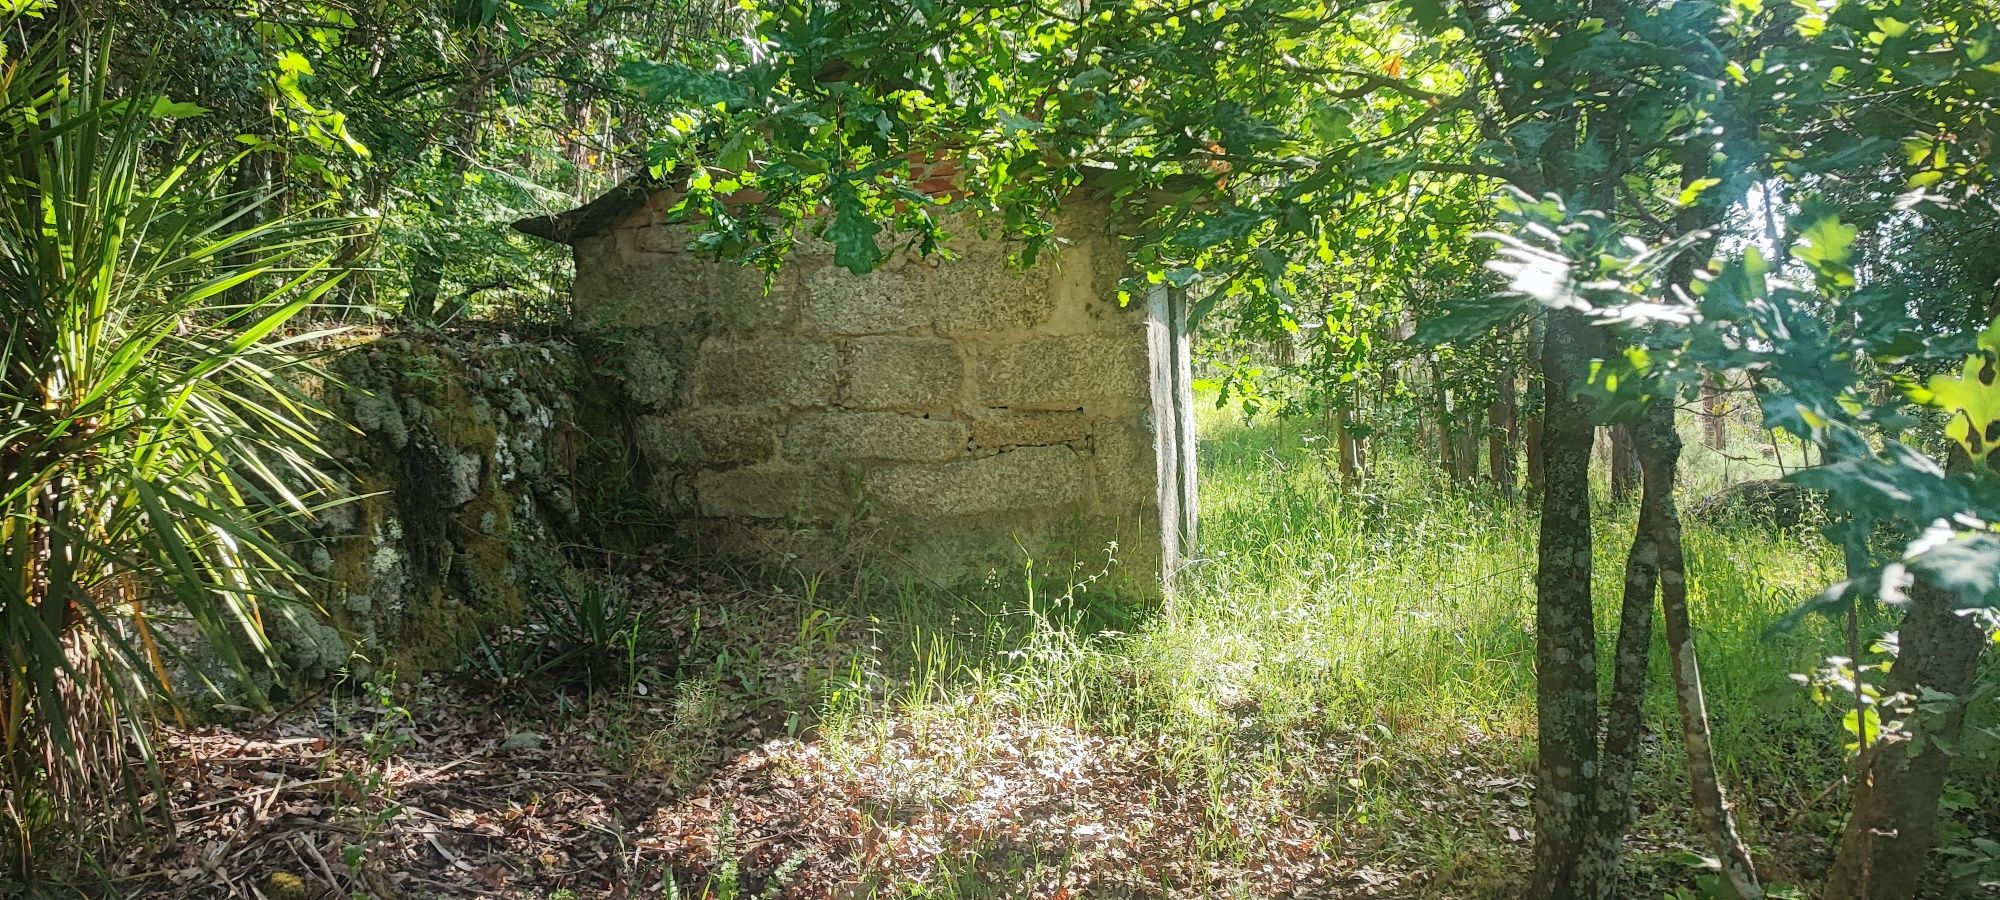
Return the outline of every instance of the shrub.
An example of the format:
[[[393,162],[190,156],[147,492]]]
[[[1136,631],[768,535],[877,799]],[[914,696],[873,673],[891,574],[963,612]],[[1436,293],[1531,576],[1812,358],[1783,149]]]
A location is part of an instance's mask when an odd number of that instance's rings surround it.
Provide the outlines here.
[[[299,597],[297,569],[277,536],[331,497],[315,435],[319,411],[295,383],[310,367],[293,349],[316,336],[281,332],[339,279],[328,262],[355,223],[276,213],[267,198],[226,188],[241,156],[177,148],[160,136],[200,109],[150,93],[127,72],[113,76],[106,61],[111,41],[57,21],[26,21],[34,4],[14,4],[0,41],[0,660],[0,845],[10,849],[0,871],[26,877],[53,846],[107,831],[136,761],[148,758],[144,709],[173,693],[164,659],[186,650],[172,635],[195,635],[237,676],[269,664],[262,624],[270,605]],[[163,611],[189,626],[155,628]]]

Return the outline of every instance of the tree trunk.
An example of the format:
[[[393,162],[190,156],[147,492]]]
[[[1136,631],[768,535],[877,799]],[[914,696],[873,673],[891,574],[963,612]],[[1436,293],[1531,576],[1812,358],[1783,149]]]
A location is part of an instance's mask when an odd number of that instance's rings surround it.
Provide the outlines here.
[[[1453,456],[1453,476],[1457,481],[1468,484],[1477,480],[1479,473],[1479,432],[1482,417],[1476,409],[1462,404],[1460,409],[1453,413],[1455,450]]]
[[[1515,448],[1514,438],[1517,434],[1513,366],[1512,359],[1504,360],[1497,386],[1497,397],[1489,411],[1489,471],[1491,479],[1504,496],[1512,497],[1516,481],[1514,452]]]
[[[1673,492],[1683,447],[1672,402],[1662,401],[1643,419],[1634,434],[1649,498],[1656,481],[1663,485],[1652,521],[1660,557],[1660,596],[1678,712],[1681,720],[1691,793],[1702,830],[1718,860],[1724,885],[1738,900],[1761,900],[1764,894],[1747,847],[1739,834],[1714,762],[1711,734],[1687,598],[1686,567],[1680,522]],[[1714,245],[1711,237],[1669,263],[1666,289],[1673,294],[1691,289],[1698,260],[1707,258]],[[1725,213],[1710,203],[1684,208],[1675,220],[1681,234],[1693,234],[1719,225]],[[1703,380],[1709,444],[1719,449],[1726,441],[1725,418],[1705,401],[1720,396],[1717,380],[1712,375]],[[1684,186],[1707,176],[1710,170],[1705,151],[1690,145],[1681,166]]]
[[[1609,456],[1609,471],[1610,495],[1613,502],[1622,503],[1629,500],[1640,481],[1640,469],[1630,426],[1621,423],[1610,427]]]
[[[1525,463],[1524,474],[1527,490],[1530,496],[1539,497],[1543,481],[1542,472],[1542,420],[1546,407],[1545,400],[1537,402],[1536,397],[1546,397],[1546,387],[1539,382],[1539,373],[1535,365],[1529,365],[1525,372],[1528,388],[1527,392],[1530,403],[1530,413],[1522,430],[1522,443]],[[1541,360],[1544,344],[1545,319],[1541,314],[1531,316],[1528,331],[1527,359],[1537,361]]]
[[[1885,689],[1906,715],[1903,729],[1883,732],[1866,754],[1852,810],[1824,896],[1825,900],[1903,900],[1912,896],[1926,868],[1934,842],[1938,805],[1952,759],[1944,748],[1957,742],[1966,710],[1965,695],[1971,688],[1988,638],[1975,619],[1960,614],[1958,596],[1919,579],[1908,592],[1910,605],[1899,629],[1899,654],[1886,678]],[[1939,700],[1932,692],[1951,695],[1952,700]]]
[[[1369,455],[1367,437],[1354,435],[1351,431],[1348,435],[1349,444],[1353,454],[1358,478],[1365,475],[1369,466]],[[1352,414],[1365,405],[1357,387],[1353,394],[1354,405],[1349,408],[1350,416],[1348,424],[1353,424]]]
[[[1533,809],[1536,836],[1530,897],[1546,900],[1599,896],[1606,872],[1594,839],[1598,729],[1596,634],[1592,614],[1592,541],[1588,479],[1595,432],[1588,415],[1591,401],[1573,391],[1584,379],[1596,336],[1591,325],[1573,310],[1550,311],[1541,364],[1545,387],[1542,435],[1543,486],[1538,544],[1536,643],[1538,730],[1538,767]]]
[[[1356,440],[1350,432],[1351,412],[1343,405],[1336,414],[1334,424],[1341,479],[1343,483],[1351,484],[1358,480],[1360,475],[1360,464]]]
[[[1458,456],[1462,444],[1459,433],[1460,425],[1457,415],[1450,402],[1449,392],[1440,387],[1437,391],[1434,413],[1437,424],[1437,458],[1440,471],[1454,480],[1458,480],[1461,467]]]
[[[1657,533],[1661,602],[1679,713],[1682,723],[1690,784],[1700,824],[1721,865],[1724,881],[1735,896],[1747,900],[1764,897],[1747,847],[1739,836],[1714,763],[1710,731],[1687,600],[1685,563],[1680,523],[1672,491],[1683,446],[1674,422],[1674,407],[1660,401],[1654,414],[1640,426],[1638,438],[1649,504],[1657,505],[1650,523]],[[1657,499],[1653,498],[1655,481],[1665,486]]]
[[[231,177],[230,200],[234,216],[231,227],[247,229],[255,227],[270,218],[266,203],[272,193],[271,153],[267,151],[248,152],[238,161]],[[261,287],[255,278],[237,285],[226,292],[227,302],[240,307],[253,302]],[[248,249],[228,255],[230,265],[245,266],[254,256],[256,251]]]
[[[428,239],[417,246],[410,281],[410,292],[405,302],[403,313],[405,319],[413,324],[428,325],[438,324],[444,313],[440,303],[445,260],[443,254]],[[456,152],[448,150],[452,155],[452,175],[444,196],[435,200],[430,211],[433,222],[447,221],[456,215],[465,176],[470,167],[471,142],[459,146]]]
[[[1705,443],[1710,450],[1728,451],[1728,437],[1727,420],[1728,406],[1724,395],[1720,378],[1715,373],[1706,373],[1703,377],[1701,393],[1701,405],[1703,410]]]
[[[1644,702],[1654,624],[1654,603],[1660,570],[1660,518],[1672,504],[1673,474],[1670,469],[1645,468],[1637,525],[1626,561],[1621,612],[1613,670],[1612,693],[1606,705],[1604,732],[1594,829],[1597,848],[1594,855],[1606,863],[1598,897],[1608,898],[1614,895],[1623,842],[1632,820],[1632,786],[1644,730]],[[1655,403],[1671,416],[1672,406]],[[1647,416],[1657,416],[1657,411],[1648,409]]]
[[[443,196],[431,198],[431,217],[433,222],[446,222],[457,215],[467,175],[479,151],[483,125],[477,113],[483,92],[469,87],[460,92],[451,107],[458,129],[454,140],[440,149],[449,158],[451,175]],[[445,313],[440,304],[445,259],[433,236],[418,245],[410,279],[410,292],[404,304],[404,318],[413,323],[427,325],[439,324]],[[483,42],[472,48],[477,61],[483,63],[491,51]]]

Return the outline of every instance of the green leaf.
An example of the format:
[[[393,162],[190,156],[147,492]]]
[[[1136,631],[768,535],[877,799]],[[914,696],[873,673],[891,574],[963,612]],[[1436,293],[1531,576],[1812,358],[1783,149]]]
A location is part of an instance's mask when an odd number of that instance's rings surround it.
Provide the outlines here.
[[[1904,36],[1911,29],[1911,24],[1902,21],[1891,16],[1876,16],[1873,21],[1877,29],[1887,38],[1898,38]]]
[[[1721,183],[1721,179],[1712,177],[1698,178],[1685,186],[1676,198],[1676,205],[1683,208],[1693,206],[1704,191]]]
[[[200,116],[208,111],[205,107],[189,102],[176,102],[164,96],[156,97],[150,114],[157,119],[180,119]]]
[[[1501,324],[1525,312],[1530,306],[1525,300],[1510,296],[1488,296],[1446,302],[1444,314],[1421,322],[1411,339],[1413,343],[1430,346],[1468,341],[1485,335]]]
[[[1906,561],[1908,568],[1920,575],[1926,582],[1958,595],[1964,608],[1992,608],[2000,605],[2000,536],[1989,534],[1973,534],[1955,538]]]
[[[1450,17],[1442,0],[1404,0],[1411,17],[1423,30],[1434,34],[1444,30],[1450,23]]]
[[[833,194],[833,216],[826,233],[835,250],[835,262],[856,275],[869,273],[880,263],[883,254],[875,239],[883,228],[870,216],[865,204],[851,182],[844,180],[836,184]]]
[[[277,58],[277,68],[279,72],[292,76],[310,76],[314,74],[314,70],[309,60],[302,54],[296,51],[286,51]]]
[[[1346,106],[1336,103],[1329,102],[1319,104],[1314,108],[1310,124],[1315,137],[1328,144],[1340,144],[1352,141],[1354,136],[1352,129],[1353,114]]]
[[[1855,227],[1842,223],[1836,215],[1823,215],[1801,232],[1800,242],[1792,248],[1792,255],[1821,275],[1844,284],[1852,284],[1851,270],[1848,264],[1851,254],[1851,247],[1858,233]]]

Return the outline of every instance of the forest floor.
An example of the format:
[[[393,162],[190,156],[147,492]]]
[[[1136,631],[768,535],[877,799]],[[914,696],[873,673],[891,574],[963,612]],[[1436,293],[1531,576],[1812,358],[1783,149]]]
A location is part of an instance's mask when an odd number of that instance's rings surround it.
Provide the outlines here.
[[[1171,609],[1138,612],[1096,600],[1065,577],[975,600],[804,580],[758,588],[665,568],[623,574],[646,619],[678,652],[593,689],[495,681],[467,671],[327,693],[274,720],[174,733],[163,756],[182,830],[176,842],[131,850],[120,884],[131,897],[385,897],[636,898],[705,897],[1504,897],[1517,895],[1528,861],[1532,749],[1532,513],[1513,501],[1445,485],[1412,461],[1387,458],[1362,489],[1344,489],[1310,437],[1211,410],[1202,448],[1205,556]],[[1811,534],[1695,522],[1687,533],[1693,600],[1721,763],[1751,842],[1774,881],[1806,887],[1828,859],[1845,800],[1842,711],[1823,706],[1790,676],[1815,671],[1841,644],[1826,622],[1767,637],[1767,625],[1838,577],[1838,558]],[[1696,896],[1705,854],[1691,829],[1664,663],[1657,651],[1627,896]],[[2000,783],[1989,761],[1968,762],[1951,795],[1950,841],[2000,836]],[[1629,524],[1612,510],[1598,540],[1600,588],[1612,597]],[[1695,484],[1735,461],[1695,459]]]

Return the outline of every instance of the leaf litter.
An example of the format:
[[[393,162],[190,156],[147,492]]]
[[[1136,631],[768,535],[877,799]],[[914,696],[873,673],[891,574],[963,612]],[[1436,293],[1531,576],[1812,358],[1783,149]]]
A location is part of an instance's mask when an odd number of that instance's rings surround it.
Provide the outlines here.
[[[832,671],[869,646],[868,634],[844,634],[801,653],[797,622],[771,613],[770,597],[722,591],[713,583],[656,585],[678,641],[729,622],[739,671],[705,680],[684,677],[678,689],[653,672],[613,696],[503,695],[454,675],[432,675],[375,695],[324,697],[271,721],[164,731],[161,759],[177,831],[134,847],[112,869],[127,896],[288,900],[367,897],[621,898],[767,896],[811,900],[899,895],[974,883],[1000,896],[1031,898],[1222,896],[1371,898],[1417,896],[1435,878],[1379,839],[1393,821],[1356,829],[1357,798],[1322,787],[1382,777],[1364,736],[1277,735],[1284,771],[1187,763],[1184,742],[1097,732],[1046,720],[1018,704],[962,697],[918,707],[885,706],[831,735],[798,725],[813,671]],[[1437,801],[1485,807],[1468,827],[1504,844],[1526,842],[1525,783],[1503,772],[1468,764],[1460,773],[1422,775],[1460,781]]]

